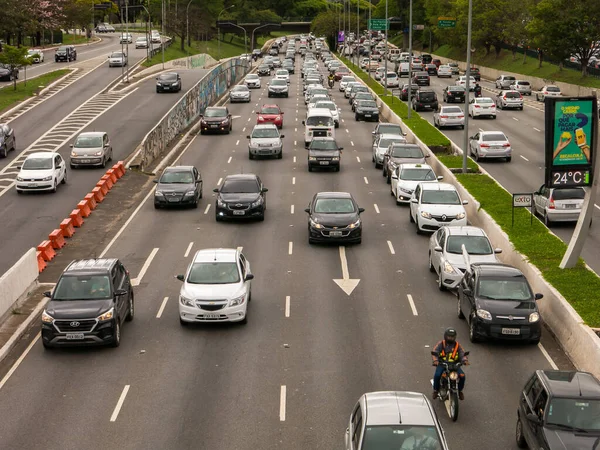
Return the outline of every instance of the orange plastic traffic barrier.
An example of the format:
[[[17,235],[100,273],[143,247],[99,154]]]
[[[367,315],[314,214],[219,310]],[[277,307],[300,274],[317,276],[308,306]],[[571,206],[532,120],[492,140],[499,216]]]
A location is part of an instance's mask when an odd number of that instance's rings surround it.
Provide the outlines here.
[[[97,205],[94,194],[92,193],[88,193],[84,198],[85,202],[86,200],[90,209],[91,210],[95,210],[97,206]]]
[[[49,235],[49,239],[51,242],[54,249],[60,249],[66,245],[62,230],[60,229],[54,229]]]
[[[73,236],[75,232],[75,230],[73,226],[73,222],[71,218],[67,218],[62,221],[60,225],[60,228],[64,237],[69,238]]]
[[[116,164],[112,166],[112,170],[114,170],[115,174],[119,179],[124,175],[124,171],[123,166],[119,165],[120,164]]]
[[[96,186],[101,188],[102,193],[105,197],[107,194],[109,189],[107,184],[106,181],[101,179],[97,184]]]
[[[126,170],[124,161],[118,161],[117,165],[123,176],[125,174]]]
[[[92,189],[92,193],[96,202],[97,203],[101,203],[104,199],[103,189],[101,187],[97,186]]]
[[[46,262],[45,262],[41,251],[36,251],[38,267],[38,272],[41,273],[47,266]]]
[[[74,227],[80,227],[82,226],[84,221],[80,210],[78,209],[74,209],[69,216],[72,220],[72,222]]]
[[[48,240],[44,240],[39,246],[38,244],[37,250],[41,252],[44,261],[49,261],[53,259],[56,255],[56,253],[53,248],[52,243],[52,242]]]
[[[116,174],[114,169],[109,169],[108,171],[107,169],[106,175],[110,176],[111,182],[112,180],[113,185],[117,182],[118,178]]]
[[[82,217],[85,218],[89,217],[91,213],[91,211],[86,200],[82,200],[77,204],[77,208],[78,208],[80,212]]]
[[[112,189],[112,188],[114,184],[110,175],[106,174],[101,177],[101,180],[104,180],[106,183],[109,190]]]

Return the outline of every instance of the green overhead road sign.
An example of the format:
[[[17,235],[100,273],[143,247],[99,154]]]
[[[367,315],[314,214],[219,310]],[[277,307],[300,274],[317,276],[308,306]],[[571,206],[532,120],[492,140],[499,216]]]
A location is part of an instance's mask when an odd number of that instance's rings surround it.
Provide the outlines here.
[[[438,27],[441,28],[454,28],[456,25],[456,18],[454,17],[438,17]]]
[[[388,20],[384,19],[371,19],[369,22],[369,27],[371,30],[378,31],[385,31],[389,29],[388,22]]]

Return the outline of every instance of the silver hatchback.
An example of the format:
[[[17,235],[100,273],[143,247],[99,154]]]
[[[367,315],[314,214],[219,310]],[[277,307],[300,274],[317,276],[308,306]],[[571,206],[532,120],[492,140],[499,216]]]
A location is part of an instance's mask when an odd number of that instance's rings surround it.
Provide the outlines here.
[[[107,162],[112,160],[113,150],[107,132],[84,132],[79,134],[73,144],[71,144],[71,150],[69,162],[72,169],[82,166],[99,166],[104,168]]]

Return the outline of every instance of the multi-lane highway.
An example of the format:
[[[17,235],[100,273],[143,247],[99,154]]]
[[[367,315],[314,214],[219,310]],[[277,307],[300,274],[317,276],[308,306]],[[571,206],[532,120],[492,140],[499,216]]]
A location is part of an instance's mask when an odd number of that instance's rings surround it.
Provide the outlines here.
[[[305,114],[298,63],[291,81],[290,99],[267,99],[265,80],[261,90],[253,91],[251,104],[228,105],[235,118],[230,136],[197,136],[178,161],[197,166],[204,178],[204,197],[198,210],[154,210],[150,191],[139,210],[103,255],[120,258],[140,284],[136,288],[136,319],[125,326],[120,348],[46,351],[35,339],[21,364],[0,390],[0,443],[7,448],[22,449],[48,447],[66,449],[92,448],[248,450],[252,449],[327,450],[341,448],[350,412],[361,393],[376,390],[413,390],[429,393],[432,374],[430,351],[448,325],[457,327],[460,340],[471,352],[466,391],[458,423],[451,423],[439,403],[435,405],[452,449],[515,449],[514,432],[518,395],[532,370],[552,367],[541,349],[546,348],[561,368],[565,359],[547,332],[542,339],[542,346],[468,343],[466,324],[456,317],[456,297],[438,291],[434,275],[427,270],[427,236],[416,236],[406,208],[397,206],[381,173],[371,165],[372,123],[355,122],[348,103],[336,89],[331,93],[341,110],[341,125],[337,132],[338,143],[344,147],[341,172],[308,172],[301,122]],[[173,276],[184,272],[195,250],[213,247],[242,247],[255,275],[247,325],[212,325],[181,327],[178,317],[178,295],[181,284]],[[344,262],[338,247],[308,245],[305,207],[317,191],[349,191],[364,209],[363,244],[346,248]],[[258,173],[269,190],[265,222],[216,223],[214,215],[213,191],[227,174]],[[248,160],[246,137],[256,120],[255,108],[265,103],[278,103],[285,113],[283,160]],[[349,278],[361,280],[349,296],[332,280],[342,278],[342,262],[347,263]]]
[[[55,149],[68,158],[73,135],[81,131],[107,131],[113,147],[114,160],[123,159],[130,155],[146,134],[175,103],[200,79],[206,74],[205,70],[180,70],[184,90],[175,94],[156,94],[154,78],[141,83],[135,88],[124,93],[101,93],[106,86],[121,75],[121,68],[110,68],[104,55],[119,48],[118,39],[110,39],[113,47],[103,49],[92,65],[100,65],[78,81],[13,121],[11,125],[15,130],[17,138],[17,151],[9,153],[9,157],[0,161],[0,214],[3,218],[3,230],[10,239],[0,240],[0,251],[4,256],[0,261],[0,273],[4,273],[29,248],[35,246],[67,216],[81,198],[93,188],[103,173],[101,169],[68,170],[68,183],[60,187],[57,193],[18,195],[10,183],[16,176],[24,152],[31,150],[33,145],[44,150]],[[129,64],[133,65],[145,56],[145,49],[136,50],[130,45]],[[71,114],[67,121],[60,123]]]

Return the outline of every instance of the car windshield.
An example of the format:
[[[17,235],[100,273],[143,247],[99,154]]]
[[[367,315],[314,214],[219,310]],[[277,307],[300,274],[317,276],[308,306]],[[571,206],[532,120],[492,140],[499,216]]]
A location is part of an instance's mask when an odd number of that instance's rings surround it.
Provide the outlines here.
[[[492,134],[486,134],[482,135],[482,141],[486,142],[495,141],[507,141],[507,140],[506,136],[502,133],[496,133]]]
[[[402,129],[399,125],[389,124],[380,124],[377,130],[378,135],[379,134],[400,134],[402,133]]]
[[[138,37],[136,40],[136,41],[140,42],[144,42],[148,39],[144,37]]]
[[[31,55],[33,55],[41,53],[40,51],[36,50],[28,50],[28,54]]]
[[[193,174],[189,171],[182,171],[168,170],[163,173],[160,179],[160,184],[190,184],[194,182]]]
[[[313,139],[310,145],[310,149],[313,150],[338,150],[338,146],[336,142],[337,141],[325,139]]]
[[[458,194],[453,190],[426,190],[422,192],[421,204],[435,204],[458,205],[461,203]]]
[[[308,117],[306,120],[306,125],[309,126],[333,126],[333,118],[324,116],[311,116],[313,117]]]
[[[552,198],[555,200],[571,200],[575,199],[579,200],[579,199],[583,200],[585,196],[585,191],[582,189],[555,189],[552,194]]]
[[[369,100],[362,100],[358,102],[358,106],[362,108],[377,108],[377,105],[375,101]]]
[[[276,107],[263,107],[260,112],[263,114],[280,114],[280,110]]]
[[[223,185],[220,192],[223,193],[259,193],[259,188],[258,183],[254,180],[226,180]]]
[[[289,76],[289,74],[287,70],[278,70],[276,73],[276,75]]]
[[[236,262],[204,262],[200,263],[193,263],[187,278],[187,282],[193,284],[225,284],[238,283],[240,280],[240,275]]]
[[[250,74],[246,76],[246,79],[249,80],[255,80],[259,79],[258,75],[254,74]]]
[[[574,398],[555,398],[550,401],[550,404],[547,410],[546,425],[553,426],[551,425],[585,430],[588,431],[600,431],[600,400],[596,399]]]
[[[506,98],[519,98],[522,96],[517,92],[507,92],[505,95]]]
[[[275,79],[270,83],[274,86],[287,86],[287,84],[286,80],[279,79]]]
[[[316,201],[314,209],[315,213],[335,214],[336,213],[351,213],[355,212],[355,208],[354,204],[352,200],[348,198],[321,198]]]
[[[79,136],[74,143],[74,147],[81,148],[95,148],[102,147],[103,139],[101,136]]]
[[[400,176],[401,180],[414,181],[433,181],[437,179],[435,173],[431,169],[427,168],[406,168],[401,171]]]
[[[209,117],[226,117],[227,113],[225,109],[213,108],[206,108],[204,116]]]
[[[111,58],[120,58],[124,57],[124,54],[120,52],[115,52],[111,54]]]
[[[404,142],[404,138],[383,138],[379,140],[378,146],[379,148],[383,148],[387,149],[391,144],[399,142]]]
[[[232,91],[237,92],[249,92],[249,88],[243,85],[236,85],[232,90]]]
[[[23,164],[22,169],[25,170],[41,170],[52,169],[52,158],[37,158],[33,157],[31,158],[27,158]]]
[[[366,92],[360,92],[362,93],[358,93],[355,98],[357,101],[360,100],[373,100],[373,96],[370,93]]]
[[[420,92],[419,97],[419,101],[434,101],[436,97],[434,92]]]
[[[381,425],[377,426],[366,426],[363,439],[362,450],[400,449],[442,450],[439,437],[435,427],[431,426],[399,425]]]
[[[321,102],[319,101],[315,103],[315,108],[324,108],[334,111],[337,109],[335,104],[331,102]]]
[[[269,67],[266,65],[261,65],[257,68],[260,70],[269,70]]]
[[[341,80],[341,82],[346,82],[344,83],[350,82],[354,82],[355,80],[356,79],[352,76],[343,76]]]
[[[498,300],[514,300],[518,301],[523,300],[529,300],[532,298],[532,294],[528,284],[524,278],[514,278],[510,279],[502,278],[482,278],[479,280],[478,291],[478,295],[483,298]]]
[[[113,297],[110,280],[107,275],[65,275],[60,278],[53,295],[53,300],[57,301],[80,300],[88,300],[109,299]]]
[[[558,87],[554,86],[547,86],[546,90],[549,92],[560,92],[560,89]]]
[[[488,98],[480,98],[476,100],[476,103],[483,104],[490,104],[494,103],[492,99]]]
[[[177,74],[173,73],[169,73],[167,74],[163,74],[159,76],[159,79],[163,81],[170,81],[168,82],[176,81],[177,79]]]
[[[443,107],[441,111],[442,114],[453,113],[462,113],[462,109],[461,111],[460,107]]]
[[[531,84],[527,81],[517,81],[516,84],[522,86],[528,86]]]
[[[60,47],[55,51],[60,52],[66,52],[68,48],[69,47],[62,46]]]
[[[276,138],[280,135],[279,134],[276,128],[269,127],[267,128],[255,128],[252,133],[252,138]]]
[[[449,236],[447,240],[446,251],[453,254],[462,254],[462,245],[464,245],[468,253],[472,255],[488,255],[493,253],[492,247],[486,236]]]

